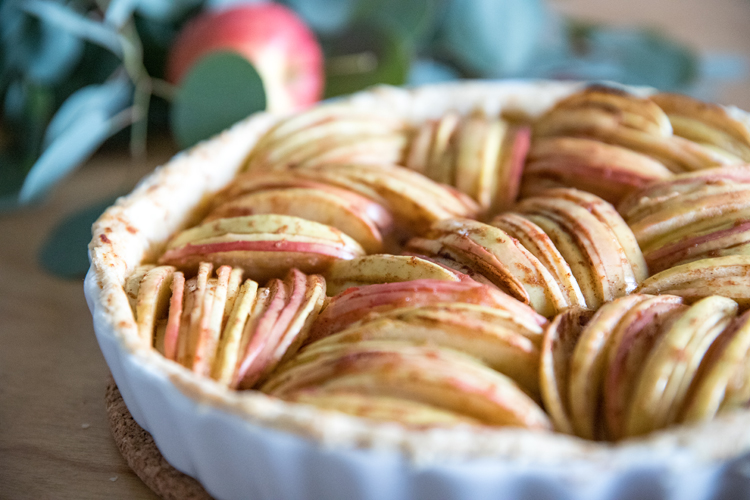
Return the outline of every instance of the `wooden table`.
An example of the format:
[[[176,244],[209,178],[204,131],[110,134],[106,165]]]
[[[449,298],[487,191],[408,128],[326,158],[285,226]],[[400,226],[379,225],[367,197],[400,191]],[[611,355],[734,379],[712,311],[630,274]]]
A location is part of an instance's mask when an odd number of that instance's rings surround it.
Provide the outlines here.
[[[0,214],[0,499],[152,499],[156,498],[129,469],[116,448],[109,431],[103,400],[108,371],[95,339],[90,317],[82,291],[82,279],[62,280],[46,274],[37,266],[37,253],[47,234],[61,218],[83,207],[117,193],[128,191],[140,177],[169,156],[168,149],[161,147],[147,162],[134,164],[124,154],[111,152],[98,155],[59,188],[45,205],[11,214]],[[750,38],[745,31],[750,21],[750,0],[660,0],[633,0],[617,3],[588,0],[560,0],[553,3],[557,8],[580,17],[631,24],[635,23],[662,24],[668,33],[704,50],[732,51],[750,57]],[[746,80],[718,90],[717,101],[735,103],[750,110],[750,86]]]
[[[140,177],[169,156],[163,149],[143,164],[134,164],[122,153],[102,154],[91,161],[70,180],[62,185],[45,205],[10,214],[0,214],[0,499],[135,499],[152,500],[157,498],[128,467],[117,449],[110,433],[103,400],[108,371],[94,335],[91,318],[83,294],[83,279],[63,280],[45,273],[37,264],[37,252],[53,226],[66,215],[112,195],[129,191]]]

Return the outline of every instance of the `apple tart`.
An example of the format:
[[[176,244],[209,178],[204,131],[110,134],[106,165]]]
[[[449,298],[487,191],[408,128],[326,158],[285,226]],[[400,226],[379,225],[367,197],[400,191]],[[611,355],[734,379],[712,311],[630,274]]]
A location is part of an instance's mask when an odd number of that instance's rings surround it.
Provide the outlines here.
[[[291,116],[257,115],[172,160],[107,211],[95,225],[86,287],[99,342],[131,412],[177,468],[199,479],[218,498],[241,498],[251,492],[265,498],[419,498],[441,484],[450,486],[450,498],[490,494],[503,488],[550,492],[548,497],[622,498],[631,477],[652,488],[658,498],[683,498],[685,477],[700,477],[702,491],[733,492],[732,473],[750,454],[750,291],[748,254],[750,119],[741,111],[647,90],[548,82],[459,83],[411,90],[379,88]]]

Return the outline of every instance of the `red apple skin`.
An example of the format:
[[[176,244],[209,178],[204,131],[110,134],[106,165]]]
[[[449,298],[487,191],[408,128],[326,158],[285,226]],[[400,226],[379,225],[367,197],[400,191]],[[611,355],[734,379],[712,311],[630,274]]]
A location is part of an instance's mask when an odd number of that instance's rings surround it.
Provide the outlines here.
[[[238,5],[217,11],[205,11],[186,24],[173,43],[167,58],[166,78],[177,85],[194,63],[211,52],[226,50],[235,51],[249,60],[254,66],[263,80],[267,98],[267,106],[269,110],[280,112],[292,111],[304,108],[318,101],[322,95],[324,83],[324,70],[322,50],[312,31],[292,10],[275,3]]]

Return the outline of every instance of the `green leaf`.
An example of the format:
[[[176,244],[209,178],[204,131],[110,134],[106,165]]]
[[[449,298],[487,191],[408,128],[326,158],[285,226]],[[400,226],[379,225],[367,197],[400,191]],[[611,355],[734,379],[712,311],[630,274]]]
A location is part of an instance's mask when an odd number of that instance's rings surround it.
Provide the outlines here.
[[[55,139],[45,150],[30,170],[19,193],[19,201],[24,204],[37,201],[47,194],[51,188],[71,173],[97,149],[114,131],[108,115],[102,110],[96,109],[78,118],[76,122]]]
[[[133,89],[130,80],[123,74],[118,77],[99,85],[89,85],[79,89],[69,96],[56,112],[49,124],[46,131],[44,140],[45,146],[48,145],[72,126],[84,115],[101,110],[108,116],[113,116],[128,106],[132,100]]]
[[[444,14],[448,4],[448,0],[369,0],[361,2],[356,18],[372,24],[380,24],[396,31],[415,46],[423,46],[434,34],[437,28],[438,22]]]
[[[83,277],[89,268],[87,246],[91,238],[91,226],[106,209],[115,202],[116,198],[114,197],[96,203],[67,216],[57,223],[43,243],[38,254],[39,265],[47,272],[62,278],[75,279]]]
[[[450,4],[438,35],[439,45],[458,65],[482,77],[503,77],[520,75],[528,68],[540,40],[549,15],[542,0],[453,0]]]
[[[352,93],[378,84],[403,85],[406,81],[413,56],[412,48],[408,41],[396,32],[384,26],[367,24],[355,24],[339,35],[321,40],[326,59],[326,83],[325,94],[327,98]]]
[[[171,122],[172,132],[179,146],[185,148],[193,145],[218,133],[253,113],[266,108],[266,97],[261,77],[250,62],[237,53],[226,51],[215,51],[200,59],[190,70],[183,79],[171,107]]]

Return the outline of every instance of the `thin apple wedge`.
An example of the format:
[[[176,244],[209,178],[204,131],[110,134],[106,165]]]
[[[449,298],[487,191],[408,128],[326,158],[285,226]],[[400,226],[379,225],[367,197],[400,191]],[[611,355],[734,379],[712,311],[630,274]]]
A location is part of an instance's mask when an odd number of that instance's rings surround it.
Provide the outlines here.
[[[314,325],[309,337],[310,342],[317,340],[342,330],[348,326],[370,315],[374,315],[402,307],[451,302],[477,304],[507,310],[514,314],[532,318],[540,325],[546,324],[546,319],[528,306],[494,288],[472,281],[463,280],[459,282],[423,279],[411,281],[380,284],[351,288],[332,298],[323,310]]]
[[[580,308],[570,308],[554,318],[546,328],[542,344],[539,366],[540,389],[544,406],[550,416],[556,431],[567,434],[574,434],[574,429],[570,417],[568,394],[570,359],[585,325],[593,315],[593,311]]]
[[[221,336],[215,360],[211,370],[211,378],[226,386],[230,386],[238,362],[243,331],[257,300],[258,288],[258,283],[247,279],[240,287],[232,306],[231,311]]]
[[[651,99],[665,111],[671,122],[675,134],[695,142],[711,145],[728,152],[744,162],[750,162],[750,130],[746,124],[731,116],[729,112],[721,106],[707,103],[684,95],[668,93],[654,94]]]
[[[232,269],[228,266],[221,266],[216,272],[217,278],[211,294],[206,294],[206,300],[210,300],[210,303],[204,303],[193,359],[193,371],[204,376],[209,376],[213,366],[219,344],[227,298],[228,287]]]
[[[644,366],[653,349],[673,323],[677,320],[688,310],[679,297],[669,296],[649,297],[633,305],[616,326],[610,337],[603,383],[603,402],[602,409],[606,426],[605,436],[612,440],[618,440],[628,436],[628,418],[636,387]],[[622,301],[627,298],[622,298],[617,301]]]
[[[535,256],[525,249],[521,243],[497,227],[467,219],[449,219],[433,224],[428,235],[442,244],[460,253],[463,262],[479,270],[502,290],[521,301],[530,305],[543,316],[551,316],[569,305],[559,285],[550,273]]]
[[[421,258],[435,263],[449,270],[459,273],[459,277],[463,279],[467,278],[499,290],[497,286],[478,269],[466,263],[459,252],[435,240],[425,238],[415,237],[410,239],[406,242],[405,249],[406,253],[410,255],[415,255]]]
[[[334,164],[321,168],[299,169],[300,175],[306,175],[317,180],[348,188],[365,196],[370,192],[375,192],[398,221],[406,227],[413,229],[423,227],[434,221],[452,217],[473,217],[478,213],[479,207],[471,198],[448,186],[439,184],[413,171],[396,165]]]
[[[336,228],[322,224],[291,216],[269,214],[239,217],[210,221],[177,234],[170,242],[159,262],[175,265],[186,270],[194,269],[199,262],[206,261],[243,268],[250,279],[261,281],[280,275],[295,267],[307,273],[323,271],[337,259],[350,259],[366,253],[357,242]]]
[[[522,196],[532,196],[549,187],[572,187],[597,194],[611,203],[617,203],[631,191],[645,186],[650,182],[674,176],[663,164],[644,155],[620,146],[606,144],[593,139],[566,137],[537,138],[532,144],[524,172],[521,192]],[[555,183],[540,183],[539,180],[549,180]]]
[[[491,368],[512,378],[531,395],[537,399],[539,394],[538,379],[539,349],[533,341],[511,329],[485,321],[475,315],[459,314],[447,304],[389,313],[371,320],[364,320],[340,332],[317,341],[316,345],[369,341],[404,340],[418,344],[433,345],[453,349],[470,355],[480,360]]]
[[[500,152],[500,156],[493,182],[490,188],[492,198],[490,209],[492,215],[508,209],[515,203],[519,193],[526,160],[531,144],[531,130],[529,126],[515,125],[509,125],[504,137]]]
[[[590,304],[593,307],[629,293],[638,286],[637,282],[626,253],[609,227],[588,210],[574,202],[561,198],[550,196],[538,196],[522,200],[515,209],[522,214],[542,215],[552,220],[573,237],[585,258],[585,262],[589,267],[594,280],[590,283],[578,281],[581,286],[593,286],[599,302]]]
[[[179,271],[174,272],[171,286],[172,294],[170,300],[168,318],[165,330],[164,339],[164,356],[173,361],[177,361],[177,354],[179,334],[181,325],[181,320],[183,312],[183,303],[185,296],[185,278],[183,273]]]
[[[500,156],[500,152],[507,129],[507,125],[502,121],[496,118],[489,118],[480,113],[475,113],[463,119],[458,129],[456,138],[455,183],[456,188],[476,200],[482,212],[486,212],[490,207],[492,202],[493,186]]]
[[[438,120],[429,155],[428,166],[426,171],[426,175],[437,182],[453,186],[456,180],[456,171],[455,164],[457,152],[456,151],[457,130],[461,121],[461,117],[456,111],[449,111]]]
[[[649,298],[649,296],[634,294],[604,304],[587,323],[577,340],[569,362],[567,392],[564,396],[567,398],[571,423],[576,435],[588,439],[604,439],[604,434],[601,424],[603,420],[602,403],[602,392],[607,356],[613,332],[624,316],[637,304]]]
[[[711,295],[719,295],[731,298],[740,304],[744,308],[750,305],[750,290],[748,286],[748,276],[750,276],[750,255],[731,255],[729,256],[702,259],[673,267],[652,276],[642,283],[638,290],[640,293],[680,295],[691,302]]]
[[[690,391],[686,405],[679,418],[681,422],[691,423],[710,420],[719,412],[728,394],[731,399],[731,384],[733,380],[748,378],[741,376],[748,371],[747,364],[750,353],[750,312],[746,312],[734,320],[716,340],[711,346],[700,366]],[[746,398],[740,403],[746,403]]]
[[[684,405],[688,390],[703,358],[710,346],[736,316],[738,307],[735,302],[724,297],[714,296],[705,298],[692,306],[666,330],[643,366],[628,410],[625,431],[628,436],[642,435],[675,422]]]
[[[621,126],[659,136],[668,136],[672,134],[672,128],[669,118],[661,108],[649,98],[640,97],[620,89],[598,85],[592,85],[561,100],[549,111],[540,117],[534,125],[535,135],[595,135],[597,131]]]
[[[186,367],[191,368],[193,364],[195,348],[200,321],[203,311],[203,307],[206,302],[205,296],[210,287],[210,277],[213,270],[213,264],[209,262],[200,262],[198,266],[197,275],[185,283],[183,312],[179,326],[177,352],[176,361]]]
[[[270,189],[243,195],[219,206],[210,213],[203,221],[206,222],[219,219],[251,215],[272,214],[293,216],[334,227],[356,240],[367,252],[375,253],[383,250],[383,237],[376,223],[366,214],[371,202],[352,193],[350,197],[344,198],[326,190],[303,188],[287,188],[285,189]]]
[[[538,226],[531,221],[519,214],[509,212],[497,216],[491,221],[491,225],[498,227],[517,240],[548,269],[559,285],[566,297],[567,303],[573,306],[586,307],[586,302],[579,285],[569,266],[548,235]]]
[[[144,346],[154,346],[154,333],[157,320],[166,317],[168,313],[171,291],[171,286],[175,268],[171,266],[158,266],[147,271],[140,280],[135,307],[135,314],[138,330],[138,335]]]
[[[295,166],[300,162],[309,159],[353,138],[385,135],[406,131],[406,125],[402,120],[379,113],[357,112],[351,108],[331,106],[328,110],[312,110],[282,121],[267,132],[256,145],[247,160],[245,170],[252,171],[280,170]]]
[[[346,390],[364,394],[408,399],[468,416],[488,425],[524,427],[544,431],[551,428],[547,417],[538,405],[507,377],[491,369],[467,355],[448,349],[415,345],[401,341],[369,341],[355,344],[339,344],[316,349],[312,346],[291,363],[290,368],[281,367],[277,373],[261,390],[280,397],[306,387],[317,386],[326,391]]]
[[[138,265],[128,276],[123,285],[123,289],[126,294],[134,316],[135,318],[136,310],[136,305],[138,293],[140,287],[140,283],[146,273],[156,266],[152,264]]]
[[[240,389],[250,389],[263,381],[279,363],[294,355],[304,341],[323,304],[325,297],[325,282],[321,276],[308,276],[293,268],[282,283],[275,279],[269,287],[271,291],[271,298],[266,309],[253,325],[253,330],[248,332],[249,338],[240,360],[233,385]]]
[[[402,131],[397,132],[359,137],[355,136],[349,139],[330,146],[323,152],[297,162],[296,167],[301,168],[315,168],[334,163],[344,163],[403,164],[408,140],[408,135]]]
[[[481,425],[479,421],[461,414],[414,401],[400,398],[362,394],[351,391],[333,391],[320,388],[307,388],[285,396],[286,400],[298,403],[312,405],[325,410],[330,410],[377,421],[394,422],[410,427],[443,427],[461,425]]]
[[[438,123],[434,120],[428,120],[419,127],[409,143],[407,154],[405,156],[404,166],[426,176],[429,163],[429,157],[433,140]]]
[[[588,211],[608,227],[614,237],[619,243],[626,255],[636,281],[640,283],[648,277],[649,271],[645,259],[633,232],[614,206],[594,194],[575,189],[563,188],[546,191],[545,195],[550,197],[563,199],[574,203]]]
[[[444,267],[415,256],[400,256],[385,254],[374,254],[336,262],[325,273],[328,295],[337,295],[348,288],[381,283],[387,283],[399,281],[410,281],[420,279],[431,279],[453,281],[460,281],[458,273],[452,272]]]

